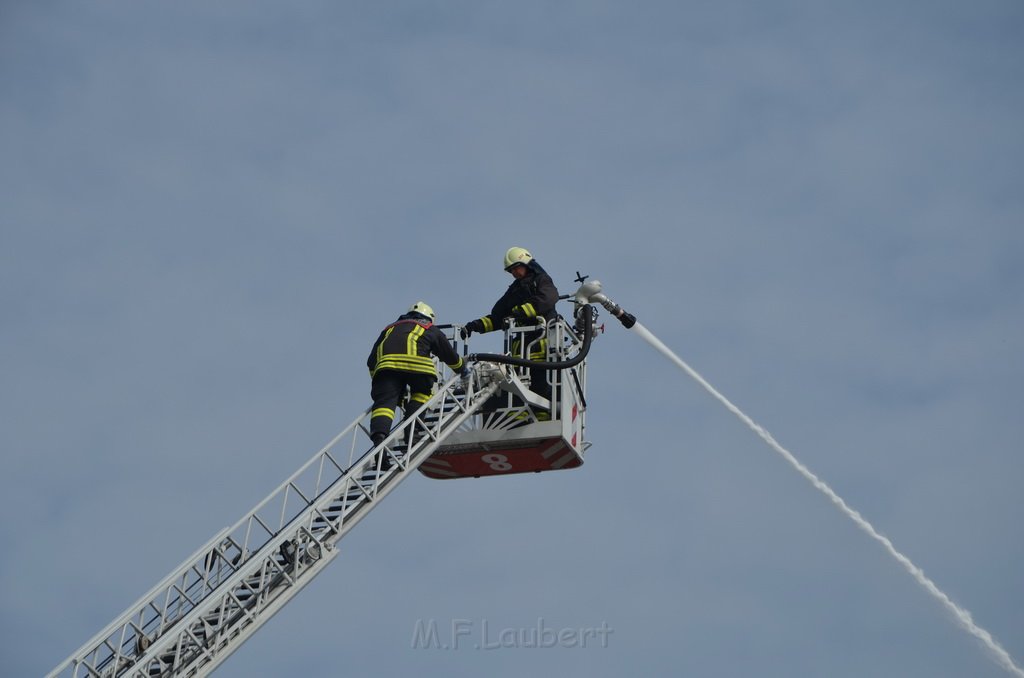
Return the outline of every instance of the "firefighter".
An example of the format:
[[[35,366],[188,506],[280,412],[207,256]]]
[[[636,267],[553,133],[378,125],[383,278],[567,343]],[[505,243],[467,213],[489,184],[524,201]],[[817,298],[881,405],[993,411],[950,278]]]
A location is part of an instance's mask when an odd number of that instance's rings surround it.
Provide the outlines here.
[[[504,256],[504,268],[514,279],[500,299],[494,305],[489,315],[467,322],[461,332],[462,338],[466,339],[474,332],[485,333],[500,329],[505,318],[512,318],[517,325],[541,325],[555,317],[555,307],[559,294],[550,276],[525,248],[519,247],[510,247]],[[523,339],[530,348],[528,359],[542,361],[546,358],[547,342],[544,329],[540,329],[535,332],[526,333]],[[550,400],[551,390],[545,370],[541,368],[531,368],[531,390]],[[518,353],[519,345],[514,343],[513,352]],[[539,338],[539,342],[532,344]]]
[[[397,407],[408,387],[410,392],[409,400],[401,405],[407,419],[431,397],[437,374],[431,355],[436,356],[464,379],[468,377],[469,371],[465,361],[458,355],[445,335],[433,325],[435,314],[432,308],[423,301],[418,301],[394,322],[383,329],[375,342],[366,362],[371,376],[371,396],[373,403],[370,426],[371,439],[374,447],[380,444],[391,429]],[[385,455],[382,470],[390,469],[390,459]]]

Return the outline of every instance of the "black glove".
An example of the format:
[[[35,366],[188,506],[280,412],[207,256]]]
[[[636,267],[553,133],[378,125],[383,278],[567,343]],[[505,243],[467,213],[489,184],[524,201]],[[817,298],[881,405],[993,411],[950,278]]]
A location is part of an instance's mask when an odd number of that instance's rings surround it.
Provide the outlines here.
[[[456,388],[456,392],[460,392],[464,394],[469,392],[471,386],[472,372],[466,365],[459,373],[460,379],[460,383]]]
[[[474,331],[480,333],[484,332],[484,326],[482,320],[476,319],[465,324],[460,331],[461,338],[464,340],[468,338]]]

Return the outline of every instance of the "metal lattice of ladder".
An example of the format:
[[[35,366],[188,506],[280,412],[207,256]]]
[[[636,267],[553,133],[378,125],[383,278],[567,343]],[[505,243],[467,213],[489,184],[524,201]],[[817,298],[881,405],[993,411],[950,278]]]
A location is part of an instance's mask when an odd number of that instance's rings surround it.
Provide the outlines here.
[[[214,669],[338,555],[337,542],[438,447],[447,435],[459,428],[499,387],[493,383],[464,393],[459,377],[450,377],[415,415],[404,419],[379,446],[365,452],[369,440],[366,410],[287,480],[233,526],[224,529],[115,620],[50,673],[47,678],[150,678],[154,676],[203,676]],[[384,471],[385,454],[395,462]]]

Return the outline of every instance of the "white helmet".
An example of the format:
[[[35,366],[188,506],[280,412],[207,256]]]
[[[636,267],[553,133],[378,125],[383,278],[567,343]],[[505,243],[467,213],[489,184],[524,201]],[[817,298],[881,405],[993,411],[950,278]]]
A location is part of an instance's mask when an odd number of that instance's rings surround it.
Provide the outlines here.
[[[416,312],[428,317],[432,323],[435,319],[435,313],[431,306],[422,301],[418,301],[409,308],[409,312]]]
[[[512,267],[519,264],[528,265],[533,259],[532,255],[525,249],[521,247],[512,247],[507,250],[504,259],[504,269],[507,271]]]

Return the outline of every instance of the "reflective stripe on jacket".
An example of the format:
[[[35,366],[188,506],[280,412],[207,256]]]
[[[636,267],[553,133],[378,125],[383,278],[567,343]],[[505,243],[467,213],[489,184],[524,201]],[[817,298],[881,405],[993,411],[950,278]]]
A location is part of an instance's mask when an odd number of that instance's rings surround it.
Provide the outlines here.
[[[384,328],[374,344],[367,361],[367,366],[372,377],[378,370],[387,369],[428,374],[437,377],[436,370],[431,355],[435,355],[457,373],[464,368],[464,361],[455,351],[445,335],[428,321],[418,314],[405,314],[394,323]]]
[[[490,332],[501,328],[503,319],[509,316],[528,323],[539,318],[552,319],[559,295],[551,277],[536,261],[532,261],[527,266],[529,273],[526,277],[513,281],[503,295],[494,305],[489,315],[480,318],[484,332]]]

